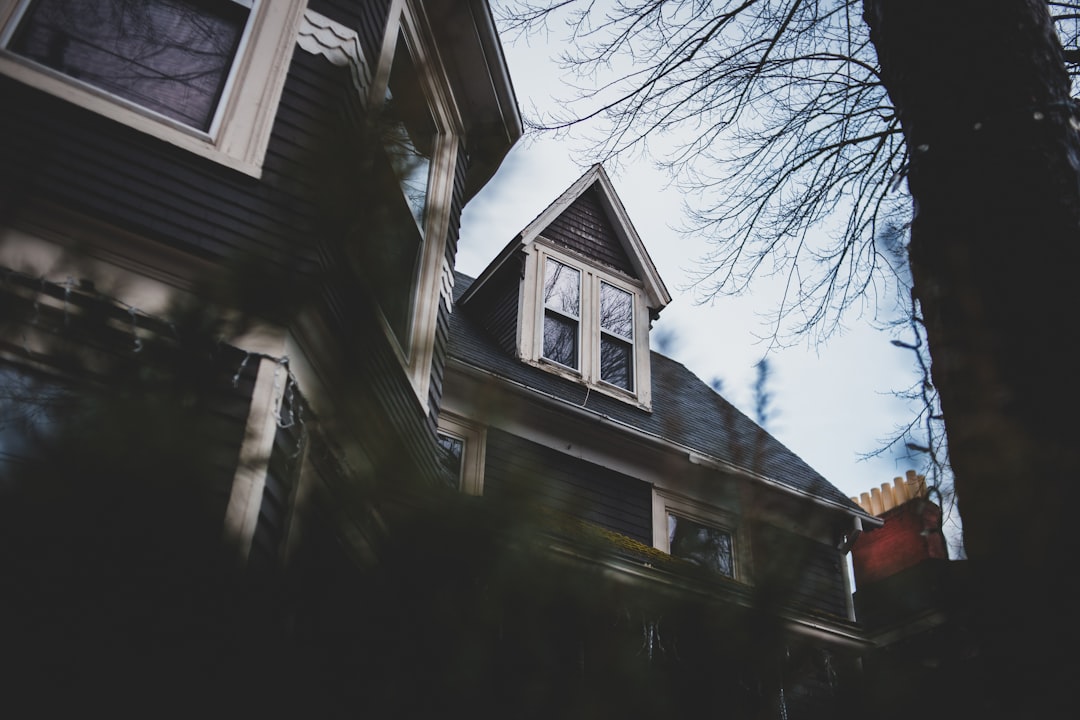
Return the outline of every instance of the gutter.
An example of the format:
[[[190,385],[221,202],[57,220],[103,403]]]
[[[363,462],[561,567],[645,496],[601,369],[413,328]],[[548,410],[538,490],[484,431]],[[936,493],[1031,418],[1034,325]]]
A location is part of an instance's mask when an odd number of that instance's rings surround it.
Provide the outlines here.
[[[546,404],[585,420],[596,422],[628,434],[638,439],[666,449],[686,454],[689,463],[727,472],[753,480],[784,493],[834,511],[839,511],[874,527],[883,526],[883,521],[866,513],[860,509],[852,508],[792,487],[769,477],[735,465],[727,461],[703,453],[655,434],[647,432],[621,421],[585,408],[544,391],[450,356],[447,363],[474,377],[498,381],[522,394],[539,399]]]

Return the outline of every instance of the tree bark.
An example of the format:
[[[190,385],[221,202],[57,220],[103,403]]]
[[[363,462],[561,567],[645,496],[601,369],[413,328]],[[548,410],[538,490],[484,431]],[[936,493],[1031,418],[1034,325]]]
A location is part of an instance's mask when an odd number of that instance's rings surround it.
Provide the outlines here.
[[[909,185],[915,203],[909,250],[915,293],[925,320],[934,380],[941,398],[966,546],[973,577],[972,608],[986,712],[1017,717],[1050,716],[1071,700],[1078,632],[1073,610],[1077,587],[1077,530],[1074,519],[1080,497],[1080,378],[1071,330],[1076,324],[1076,280],[1080,257],[1080,138],[1061,48],[1043,0],[864,0],[864,12],[879,59],[883,80],[900,118],[910,153]]]

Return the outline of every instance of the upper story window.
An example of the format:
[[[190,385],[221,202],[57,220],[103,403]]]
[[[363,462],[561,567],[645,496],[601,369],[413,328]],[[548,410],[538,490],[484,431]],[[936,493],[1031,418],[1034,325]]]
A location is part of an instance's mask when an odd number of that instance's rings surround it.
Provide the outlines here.
[[[581,302],[581,272],[549,257],[546,261],[543,296],[544,302],[543,357],[573,369],[579,369],[578,355]]]
[[[186,0],[160,0],[153,2],[133,2],[74,0],[38,0],[28,5],[7,46],[10,51],[83,83],[200,130],[210,130],[251,10],[237,2],[197,3]]]
[[[641,375],[648,372],[649,350],[647,344],[647,317],[642,290],[633,281],[545,245],[534,243],[537,250],[535,261],[542,270],[536,281],[536,317],[533,331],[527,323],[523,328],[524,357],[550,370],[585,382],[606,393],[647,405],[650,394],[642,391]]]
[[[0,0],[0,73],[250,175],[259,176],[305,1],[299,0],[95,0]]]
[[[601,280],[600,287],[600,374],[602,380],[627,390],[633,390],[633,295]]]
[[[377,188],[380,195],[374,204],[371,231],[373,239],[357,249],[361,256],[362,271],[373,290],[388,326],[406,363],[412,361],[413,349],[423,345],[413,335],[426,236],[441,225],[428,210],[434,171],[448,172],[437,156],[442,135],[414,60],[408,38],[399,29],[397,36],[384,94],[383,154],[376,159]]]
[[[424,92],[406,38],[399,32],[386,91],[386,114],[390,121],[386,150],[404,198],[419,229],[423,232],[432,162],[439,130]]]
[[[354,249],[360,261],[358,269],[374,294],[393,345],[422,406],[427,408],[435,330],[442,286],[452,286],[452,273],[445,260],[460,120],[420,4],[406,1],[399,4],[400,14],[390,21],[368,99],[371,107],[381,113],[383,150],[375,160],[379,196],[374,203],[364,242]]]

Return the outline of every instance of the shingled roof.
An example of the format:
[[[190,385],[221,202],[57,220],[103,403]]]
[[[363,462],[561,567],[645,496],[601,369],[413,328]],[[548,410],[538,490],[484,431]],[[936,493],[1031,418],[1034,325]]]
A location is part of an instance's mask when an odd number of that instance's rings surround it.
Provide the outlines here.
[[[451,316],[449,353],[451,360],[567,403],[698,455],[706,463],[713,462],[750,475],[764,482],[861,517],[869,517],[842,492],[680,363],[655,351],[651,351],[652,407],[650,412],[599,392],[590,393],[587,387],[520,361],[503,349],[475,318],[457,306],[458,299],[467,292],[475,279],[458,272],[454,288],[455,310]]]

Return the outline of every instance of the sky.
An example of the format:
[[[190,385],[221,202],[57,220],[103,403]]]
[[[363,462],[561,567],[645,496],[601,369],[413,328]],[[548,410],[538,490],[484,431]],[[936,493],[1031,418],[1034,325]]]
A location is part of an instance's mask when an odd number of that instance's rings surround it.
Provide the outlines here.
[[[894,335],[875,326],[871,307],[860,316],[852,315],[826,343],[803,342],[768,354],[770,370],[767,387],[771,400],[766,429],[846,494],[854,497],[921,466],[903,447],[875,459],[861,460],[912,419],[913,406],[893,394],[916,381],[912,354],[891,344]],[[664,340],[662,352],[680,362],[709,384],[720,379],[724,397],[753,418],[756,365],[769,348],[759,338],[771,328],[764,316],[778,304],[780,288],[768,279],[753,285],[749,294],[700,304],[690,284],[690,276],[710,247],[703,237],[689,237],[674,229],[683,220],[681,196],[666,185],[666,176],[645,161],[605,168],[673,299],[652,327],[652,349]],[[467,206],[462,221],[457,269],[475,278],[511,239],[597,160],[580,153],[581,139],[573,133],[562,139],[526,136],[513,148],[497,174]],[[566,94],[554,57],[559,47],[503,37],[503,46],[520,107],[526,115],[532,107],[551,106],[553,96]]]

